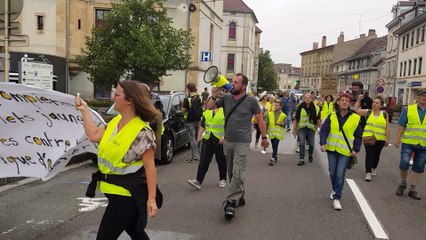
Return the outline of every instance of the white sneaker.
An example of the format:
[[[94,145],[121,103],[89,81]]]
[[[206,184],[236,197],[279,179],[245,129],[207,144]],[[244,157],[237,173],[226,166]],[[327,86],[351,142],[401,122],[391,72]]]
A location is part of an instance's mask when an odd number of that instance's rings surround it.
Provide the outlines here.
[[[301,152],[300,151],[300,148],[299,150],[300,147],[297,147],[296,152],[297,153]]]
[[[190,185],[196,189],[199,190],[201,189],[201,185],[199,181],[195,179],[193,180],[187,179],[189,180],[187,180]]]
[[[341,200],[335,199],[333,201],[333,206],[334,210],[342,210],[342,207],[340,201]]]
[[[372,176],[376,176],[376,169],[372,168],[371,175]]]
[[[371,180],[371,173],[367,172],[365,177],[365,181],[366,181],[370,182]]]
[[[220,179],[218,186],[219,188],[223,188],[226,187],[226,180],[222,179],[221,181]]]
[[[334,200],[334,196],[335,192],[333,190],[330,195],[330,199],[333,200]]]

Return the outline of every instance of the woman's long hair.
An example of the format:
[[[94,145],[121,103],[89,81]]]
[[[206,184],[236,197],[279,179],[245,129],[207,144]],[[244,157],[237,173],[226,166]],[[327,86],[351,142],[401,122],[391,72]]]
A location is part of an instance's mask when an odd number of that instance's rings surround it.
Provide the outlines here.
[[[136,114],[144,121],[149,122],[154,121],[156,114],[158,114],[158,110],[154,107],[150,99],[149,93],[138,81],[130,80],[125,80],[117,83],[123,88],[126,100],[132,101],[135,107]]]

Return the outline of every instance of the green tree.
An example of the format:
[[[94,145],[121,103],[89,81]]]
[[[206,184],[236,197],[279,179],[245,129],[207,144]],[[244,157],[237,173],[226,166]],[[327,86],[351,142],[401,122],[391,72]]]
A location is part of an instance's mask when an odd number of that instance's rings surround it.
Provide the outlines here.
[[[166,75],[167,71],[187,69],[191,62],[188,50],[194,42],[190,32],[172,27],[172,21],[164,7],[164,0],[122,0],[121,2],[113,5],[105,20],[100,27],[93,28],[90,36],[86,38],[86,49],[82,49],[82,55],[77,57],[77,61],[85,72],[89,73],[93,82],[98,86],[107,86],[116,85],[121,78],[137,80],[149,83],[158,82],[160,77]]]
[[[274,63],[268,50],[264,51],[262,50],[259,55],[259,61],[258,82],[258,88],[262,91],[274,91],[278,89],[277,76],[274,67]]]

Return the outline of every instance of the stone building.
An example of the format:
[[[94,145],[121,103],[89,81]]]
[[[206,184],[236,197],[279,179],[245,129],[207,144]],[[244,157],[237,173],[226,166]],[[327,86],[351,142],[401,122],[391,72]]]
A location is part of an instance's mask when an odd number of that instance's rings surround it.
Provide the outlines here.
[[[301,69],[302,68],[294,67],[290,64],[280,63],[274,65],[274,68],[277,75],[278,89],[281,90],[286,90],[295,89],[297,81],[300,81]]]

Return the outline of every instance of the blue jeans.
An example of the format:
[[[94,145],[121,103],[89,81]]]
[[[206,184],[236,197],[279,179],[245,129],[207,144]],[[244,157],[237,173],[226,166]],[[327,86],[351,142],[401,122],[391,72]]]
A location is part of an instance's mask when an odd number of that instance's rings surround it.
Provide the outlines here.
[[[277,159],[277,153],[278,147],[280,140],[278,139],[269,139],[271,140],[272,150],[272,158]]]
[[[399,166],[400,170],[408,170],[409,168],[409,161],[411,157],[411,155],[414,151],[414,156],[412,168],[411,168],[413,172],[419,173],[423,173],[425,168],[426,158],[426,150],[415,146],[414,145],[402,143],[401,150],[401,155],[400,164]]]
[[[286,121],[287,123],[286,128],[289,129],[291,128],[292,118],[292,111],[290,110],[286,111],[285,110],[286,117]]]
[[[304,159],[305,157],[305,142],[306,138],[308,140],[309,148],[309,155],[312,156],[313,154],[314,147],[315,141],[315,132],[312,130],[306,127],[298,130],[299,143],[300,159]]]
[[[340,200],[342,196],[342,193],[344,185],[345,178],[345,174],[350,157],[339,154],[341,153],[335,152],[331,152],[327,151],[327,155],[329,164],[329,173],[332,185],[332,189],[335,193],[333,196],[334,199],[336,199]]]

